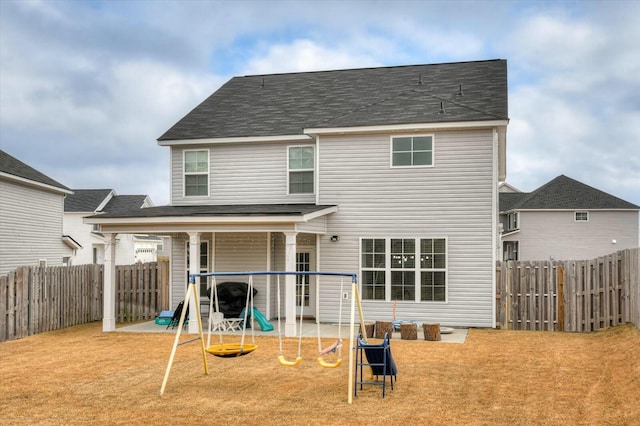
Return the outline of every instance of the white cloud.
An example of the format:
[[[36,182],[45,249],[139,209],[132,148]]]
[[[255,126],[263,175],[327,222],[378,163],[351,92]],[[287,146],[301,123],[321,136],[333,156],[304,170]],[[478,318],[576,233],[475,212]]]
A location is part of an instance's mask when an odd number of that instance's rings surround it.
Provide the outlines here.
[[[343,47],[334,48],[321,45],[310,40],[303,39],[284,44],[265,45],[266,51],[259,56],[255,57],[248,61],[246,69],[246,74],[266,74],[270,73],[326,70],[362,67],[380,65],[374,58],[365,54],[360,54]]]

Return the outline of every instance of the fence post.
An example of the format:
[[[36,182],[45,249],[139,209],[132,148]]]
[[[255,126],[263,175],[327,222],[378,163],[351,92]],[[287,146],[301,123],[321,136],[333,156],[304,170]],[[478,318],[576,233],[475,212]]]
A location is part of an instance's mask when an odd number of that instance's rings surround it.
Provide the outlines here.
[[[565,331],[565,310],[564,287],[564,265],[559,263],[557,267],[556,273],[557,291],[557,313],[558,331]]]

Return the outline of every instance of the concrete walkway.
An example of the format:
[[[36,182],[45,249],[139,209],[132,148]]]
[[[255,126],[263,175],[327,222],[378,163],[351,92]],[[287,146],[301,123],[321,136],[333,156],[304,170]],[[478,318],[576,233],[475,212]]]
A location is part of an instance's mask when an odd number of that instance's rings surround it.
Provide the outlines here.
[[[168,328],[164,325],[156,325],[154,321],[151,321],[130,325],[119,326],[115,331],[119,332],[169,333],[175,333],[177,329]],[[349,339],[349,326],[343,324],[341,328],[336,324],[320,323],[320,334],[322,337],[333,338],[341,337],[343,339]],[[468,330],[463,328],[449,328],[441,327],[441,342],[448,343],[464,343],[466,339]],[[316,322],[311,320],[302,322],[302,336],[316,338],[318,334]],[[278,336],[278,327],[277,320],[270,321],[274,327],[274,331],[263,332],[257,324],[254,332],[255,336]],[[241,335],[241,331],[224,331],[222,335]],[[203,319],[203,331],[206,336],[208,331],[206,319]],[[424,341],[422,335],[421,328],[419,325],[418,330],[418,341]],[[399,330],[393,333],[392,339],[401,339]],[[251,336],[251,329],[247,329],[245,336]],[[355,327],[355,333],[360,332],[357,323]],[[284,334],[284,322],[281,327]],[[218,331],[212,331],[212,334],[218,334]],[[187,334],[186,329],[182,332]]]

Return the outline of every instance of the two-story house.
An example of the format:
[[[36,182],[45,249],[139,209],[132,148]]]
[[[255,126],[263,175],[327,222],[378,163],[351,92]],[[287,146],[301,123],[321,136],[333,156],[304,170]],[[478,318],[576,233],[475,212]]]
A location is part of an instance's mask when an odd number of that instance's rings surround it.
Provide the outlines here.
[[[20,266],[37,265],[61,266],[69,264],[75,250],[81,249],[81,245],[63,232],[63,213],[65,197],[72,193],[69,188],[0,149],[0,275],[6,274]]]
[[[397,318],[437,322],[454,326],[494,327],[494,269],[498,239],[498,183],[505,179],[507,108],[507,65],[505,60],[483,61],[233,77],[160,137],[157,142],[171,151],[171,202],[169,206],[152,207],[123,214],[108,213],[85,220],[99,225],[108,240],[121,232],[167,235],[172,237],[171,271],[173,307],[185,297],[187,274],[202,271],[313,270],[357,273],[365,318],[391,320],[394,310]],[[341,287],[334,281],[317,278],[304,287],[305,297],[296,298],[295,280],[287,279],[285,298],[285,335],[295,335],[295,303],[304,299],[304,316],[318,316],[327,322],[337,321]],[[114,245],[106,251],[104,330],[114,330]],[[254,303],[270,317],[275,316],[273,289],[269,277],[256,277],[253,282],[258,292]],[[199,290],[202,295],[209,283],[201,281]]]
[[[499,197],[503,260],[574,260],[591,259],[621,250],[638,247],[638,224],[640,207],[568,177],[562,174],[530,193],[521,192],[508,185],[501,185]]]
[[[84,217],[105,212],[124,212],[154,206],[148,195],[118,195],[114,189],[73,189],[73,194],[66,196],[64,204],[64,233],[80,243],[81,248],[76,250],[72,259],[72,264],[103,264],[105,240],[99,225],[84,224]],[[116,238],[117,250],[116,265],[128,265],[139,262],[157,261],[158,246],[162,246],[162,238],[155,236],[128,234],[119,234]]]

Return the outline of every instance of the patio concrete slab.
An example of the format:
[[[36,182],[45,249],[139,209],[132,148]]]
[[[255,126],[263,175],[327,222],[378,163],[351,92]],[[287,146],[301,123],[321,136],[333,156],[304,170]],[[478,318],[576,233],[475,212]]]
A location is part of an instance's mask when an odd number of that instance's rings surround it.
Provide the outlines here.
[[[166,325],[157,325],[154,321],[150,321],[129,325],[120,325],[115,331],[120,332],[164,333],[175,333],[178,329],[169,327],[168,330]],[[344,339],[349,339],[349,326],[326,323],[321,323],[319,327],[321,337],[336,338],[340,337]],[[467,328],[451,328],[449,333],[441,333],[441,342],[446,343],[465,343],[468,332]],[[318,334],[318,328],[315,321],[303,321],[302,328],[302,336],[315,338]],[[274,331],[263,332],[257,324],[253,334],[256,336],[278,336],[278,328],[277,321],[271,321],[274,327]],[[223,335],[241,335],[242,331],[222,332]],[[400,340],[400,331],[394,331],[391,339]],[[208,334],[206,318],[203,322],[203,333]],[[245,336],[251,336],[251,329],[246,329]],[[419,332],[417,342],[424,342]],[[360,330],[356,324],[356,334]],[[284,324],[280,325],[284,333]],[[212,334],[218,334],[218,331],[212,331]],[[183,333],[188,334],[185,329]]]

